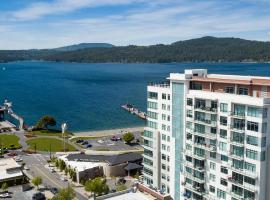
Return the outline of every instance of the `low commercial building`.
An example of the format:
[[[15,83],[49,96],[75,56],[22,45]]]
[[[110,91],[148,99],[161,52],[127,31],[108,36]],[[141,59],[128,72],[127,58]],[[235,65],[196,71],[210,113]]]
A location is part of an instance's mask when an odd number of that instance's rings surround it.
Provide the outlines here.
[[[77,175],[77,183],[84,179],[85,180],[100,176],[105,176],[109,177],[114,176],[124,176],[129,175],[135,173],[142,168],[141,164],[143,159],[141,155],[136,153],[124,153],[126,154],[108,155],[99,155],[77,154],[72,154],[60,156],[59,159],[62,159],[66,164],[68,166],[75,170]]]
[[[21,169],[22,167],[12,158],[1,158],[0,161],[0,186],[1,184],[6,182],[8,185],[12,185],[21,184],[24,178],[24,176]]]

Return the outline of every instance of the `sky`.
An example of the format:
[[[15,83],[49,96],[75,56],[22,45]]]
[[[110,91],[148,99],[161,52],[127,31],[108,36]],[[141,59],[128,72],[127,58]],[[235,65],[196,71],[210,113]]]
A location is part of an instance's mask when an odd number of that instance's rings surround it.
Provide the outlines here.
[[[176,41],[190,39],[205,36],[228,37],[237,37],[247,39],[265,41],[270,41],[270,0],[0,0],[0,49],[18,49],[51,48],[86,42],[104,42],[122,46],[134,44],[134,45],[169,44]]]

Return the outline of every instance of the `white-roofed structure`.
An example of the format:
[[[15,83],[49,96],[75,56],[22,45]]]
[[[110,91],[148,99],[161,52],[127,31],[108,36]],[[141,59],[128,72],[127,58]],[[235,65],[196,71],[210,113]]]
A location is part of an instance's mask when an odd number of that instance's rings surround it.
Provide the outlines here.
[[[16,183],[16,184],[21,182],[23,178],[23,174],[21,169],[21,165],[20,165],[12,158],[1,158],[0,161],[0,184],[6,182],[10,185]]]

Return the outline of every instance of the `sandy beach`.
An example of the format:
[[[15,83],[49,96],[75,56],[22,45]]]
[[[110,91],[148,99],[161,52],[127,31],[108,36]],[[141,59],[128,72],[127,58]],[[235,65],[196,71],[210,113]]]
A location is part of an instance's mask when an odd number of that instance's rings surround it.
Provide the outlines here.
[[[89,136],[98,137],[108,136],[117,134],[123,133],[126,131],[129,132],[142,132],[144,128],[143,126],[139,127],[124,128],[114,129],[105,130],[91,131],[86,131],[78,132],[74,132],[74,136],[81,137],[85,137]]]

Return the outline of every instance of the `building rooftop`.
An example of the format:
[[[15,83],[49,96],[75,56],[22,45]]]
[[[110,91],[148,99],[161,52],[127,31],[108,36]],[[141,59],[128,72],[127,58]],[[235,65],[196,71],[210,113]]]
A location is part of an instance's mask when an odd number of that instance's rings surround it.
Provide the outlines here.
[[[67,156],[66,157],[68,161],[75,161],[92,162],[106,162],[110,165],[115,165],[123,163],[132,162],[139,160],[142,160],[143,156],[137,153],[124,153],[126,154],[110,155],[97,155],[79,154],[70,154]]]
[[[23,176],[21,169],[20,170],[21,166],[12,158],[1,158],[0,161],[0,180],[12,179],[13,178]]]
[[[154,198],[149,194],[147,194],[139,192],[133,193],[134,192],[130,192],[128,193],[122,194],[112,197],[106,198],[106,200],[153,200],[156,198]]]

